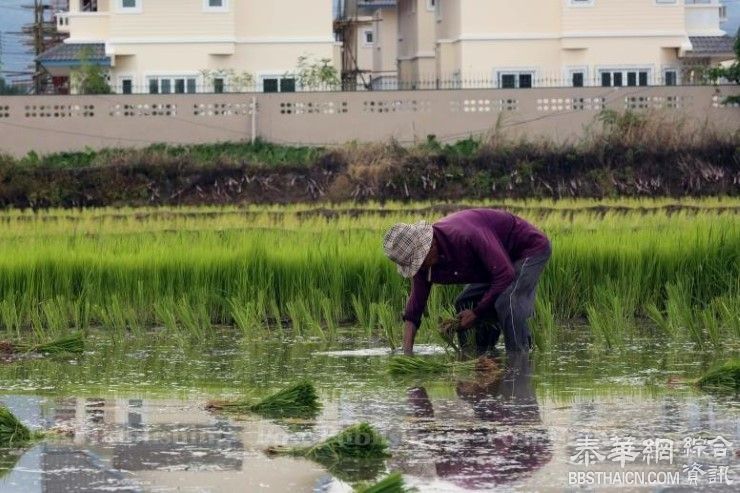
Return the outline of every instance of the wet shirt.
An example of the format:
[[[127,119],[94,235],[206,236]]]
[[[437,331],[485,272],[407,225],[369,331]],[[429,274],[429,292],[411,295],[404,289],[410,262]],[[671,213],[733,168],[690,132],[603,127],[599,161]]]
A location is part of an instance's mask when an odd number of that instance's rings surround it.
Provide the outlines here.
[[[439,257],[438,263],[429,269],[423,269],[413,278],[411,294],[405,309],[404,320],[412,321],[418,328],[428,299],[432,284],[460,284],[483,283],[490,284],[490,288],[473,310],[479,317],[491,309],[497,296],[507,288],[515,278],[514,263],[521,259],[534,256],[549,248],[549,240],[542,232],[524,220],[506,211],[487,209],[471,209],[449,215],[433,225],[434,237],[437,242]]]

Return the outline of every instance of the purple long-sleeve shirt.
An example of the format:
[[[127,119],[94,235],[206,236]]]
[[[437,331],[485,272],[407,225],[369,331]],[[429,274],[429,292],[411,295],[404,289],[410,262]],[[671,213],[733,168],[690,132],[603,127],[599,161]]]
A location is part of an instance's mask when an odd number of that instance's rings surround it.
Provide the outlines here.
[[[411,294],[405,309],[404,320],[413,322],[418,328],[428,299],[432,284],[457,284],[490,283],[490,288],[473,310],[478,317],[491,310],[497,296],[511,284],[515,277],[514,263],[520,259],[534,256],[550,247],[546,235],[524,220],[506,211],[490,209],[471,209],[451,214],[434,224],[434,237],[438,245],[439,262],[430,269],[423,269],[413,278]]]

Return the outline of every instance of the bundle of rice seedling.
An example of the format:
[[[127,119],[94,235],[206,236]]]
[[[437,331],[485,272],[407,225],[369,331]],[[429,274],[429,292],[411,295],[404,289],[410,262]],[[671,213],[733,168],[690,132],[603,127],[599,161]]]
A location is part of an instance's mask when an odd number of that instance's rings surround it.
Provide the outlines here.
[[[5,354],[22,353],[33,353],[54,354],[67,353],[80,354],[84,352],[84,338],[81,332],[46,343],[39,344],[19,343],[13,343],[9,341],[0,341],[0,352]]]
[[[389,362],[389,372],[393,375],[428,374],[438,374],[457,371],[471,371],[476,369],[477,360],[472,360],[459,362],[455,361],[443,361],[407,356],[399,356],[392,358]]]
[[[206,409],[240,413],[251,412],[273,417],[303,417],[316,415],[321,408],[315,387],[310,382],[301,382],[282,390],[256,403],[248,400],[224,401],[213,401],[207,404]]]
[[[387,441],[368,423],[361,423],[352,426],[314,446],[302,447],[274,447],[267,450],[268,454],[299,456],[311,459],[323,464],[331,464],[348,459],[380,459],[389,457]]]
[[[441,321],[439,328],[439,333],[442,341],[454,351],[459,353],[460,349],[456,341],[456,334],[461,331],[461,326],[459,318],[452,318]]]
[[[735,358],[715,366],[709,370],[694,383],[701,388],[707,390],[715,390],[740,392],[740,358]]]
[[[17,417],[5,406],[0,406],[0,447],[15,447],[23,445],[30,441],[34,437],[29,429],[19,421]]]
[[[369,485],[361,485],[355,489],[355,493],[411,493],[416,491],[415,488],[407,488],[400,472],[394,472],[377,483]]]

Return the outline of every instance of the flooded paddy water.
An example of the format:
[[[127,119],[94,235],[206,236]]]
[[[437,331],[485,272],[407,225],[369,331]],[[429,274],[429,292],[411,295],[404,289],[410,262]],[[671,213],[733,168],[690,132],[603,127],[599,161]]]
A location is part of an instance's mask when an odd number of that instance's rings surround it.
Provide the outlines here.
[[[249,491],[292,492],[346,492],[359,480],[380,478],[390,471],[401,471],[408,484],[422,491],[527,491],[602,490],[622,485],[631,490],[735,491],[740,477],[740,405],[736,394],[707,394],[681,381],[695,377],[716,360],[738,352],[729,346],[724,354],[696,351],[691,345],[636,340],[617,351],[606,351],[580,342],[579,329],[563,330],[565,341],[549,352],[538,351],[527,357],[497,357],[505,372],[499,376],[471,373],[399,378],[388,376],[388,351],[380,342],[344,333],[335,341],[246,338],[226,328],[214,335],[186,340],[155,335],[124,339],[99,334],[89,337],[85,355],[9,361],[0,366],[0,401],[33,428],[64,428],[70,435],[46,439],[22,450],[6,450],[0,456],[0,492],[114,491],[181,492]],[[314,443],[362,420],[372,424],[390,441],[391,459],[330,470],[303,458],[269,458],[264,449],[273,445]],[[214,414],[205,410],[207,400],[248,396],[261,397],[285,385],[306,379],[316,384],[323,407],[316,420],[263,419],[257,415]],[[628,474],[667,480],[662,485],[629,484]],[[610,475],[611,485],[588,482],[586,473]],[[422,347],[423,357],[442,358],[437,347]]]

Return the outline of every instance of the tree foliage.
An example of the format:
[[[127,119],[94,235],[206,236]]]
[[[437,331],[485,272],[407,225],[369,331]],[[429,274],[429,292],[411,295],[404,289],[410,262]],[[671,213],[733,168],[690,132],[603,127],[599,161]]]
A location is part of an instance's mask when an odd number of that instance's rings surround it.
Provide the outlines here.
[[[320,89],[328,89],[326,90],[336,89],[340,82],[338,71],[332,64],[332,60],[327,58],[316,60],[306,55],[302,55],[298,59],[296,78],[300,85],[305,89],[313,90]]]
[[[71,82],[79,94],[89,95],[104,94],[111,94],[112,90],[107,80],[106,74],[102,67],[91,61],[92,51],[88,46],[79,51],[80,63],[80,67],[71,72]]]

